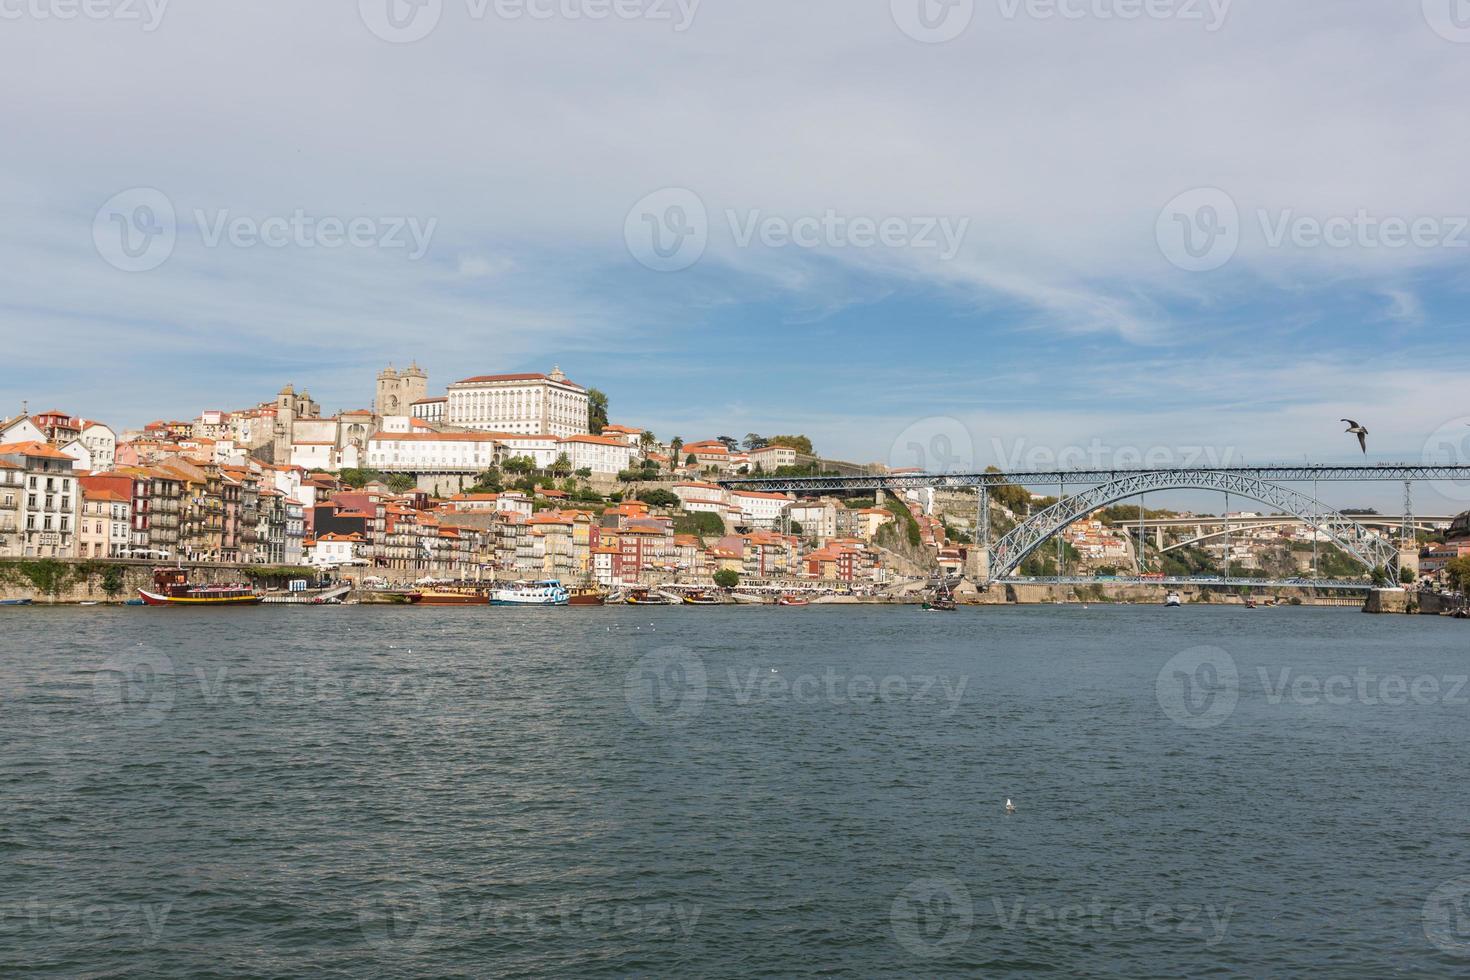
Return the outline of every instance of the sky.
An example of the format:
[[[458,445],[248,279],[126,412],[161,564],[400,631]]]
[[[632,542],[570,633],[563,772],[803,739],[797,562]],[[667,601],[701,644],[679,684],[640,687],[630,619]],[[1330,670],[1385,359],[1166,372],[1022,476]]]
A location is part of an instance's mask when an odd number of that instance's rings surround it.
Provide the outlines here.
[[[670,437],[804,433],[831,457],[937,467],[1348,460],[1363,458],[1340,417],[1370,428],[1368,461],[1470,461],[1467,327],[1470,4],[1462,0],[701,0],[254,0],[0,0],[0,208],[0,408],[61,409],[127,426],[265,401],[289,381],[333,411],[367,406],[378,369],[417,359],[436,393],[464,376],[561,368],[575,381],[608,392],[614,420]],[[1470,487],[1425,488],[1423,510],[1464,510]],[[1349,502],[1397,507],[1399,488],[1356,487]]]

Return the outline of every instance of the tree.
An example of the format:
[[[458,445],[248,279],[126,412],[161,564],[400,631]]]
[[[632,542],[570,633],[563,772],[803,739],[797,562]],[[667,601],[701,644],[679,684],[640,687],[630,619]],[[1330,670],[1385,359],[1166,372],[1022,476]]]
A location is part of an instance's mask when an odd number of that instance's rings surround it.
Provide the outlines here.
[[[640,434],[639,441],[640,451],[645,458],[650,454],[657,445],[657,440],[654,434],[650,431],[645,430]]]
[[[573,470],[572,464],[567,453],[560,453],[553,463],[551,469],[552,475],[563,477],[571,474]]]
[[[721,569],[714,574],[714,581],[717,586],[724,589],[733,589],[739,585],[740,577],[738,573],[731,569]]]
[[[677,436],[670,441],[670,451],[671,469],[677,469],[679,462],[680,453],[683,447],[684,443],[681,437]]]
[[[748,433],[744,441],[744,445],[747,451],[754,451],[764,447],[768,444],[765,438],[756,433]]]
[[[739,449],[739,441],[728,435],[721,435],[716,438],[717,441],[725,445],[728,450],[733,453]]]
[[[474,494],[500,493],[503,489],[503,482],[500,470],[497,466],[492,466],[477,477],[477,481],[468,492]]]
[[[518,456],[506,460],[501,468],[507,473],[515,475],[527,475],[536,469],[535,461],[530,457]]]
[[[804,455],[815,455],[813,445],[810,439],[804,435],[779,435],[769,437],[766,441],[767,446],[781,446],[793,449]]]
[[[1447,562],[1445,569],[1446,578],[1451,586],[1458,591],[1470,591],[1470,557],[1460,557]]]
[[[392,474],[387,477],[385,483],[388,489],[396,493],[406,493],[416,489],[416,482],[413,477],[407,474]]]
[[[1415,580],[1414,570],[1408,567],[1402,567],[1400,571],[1399,579],[1401,584],[1413,584]]]
[[[590,467],[584,467],[577,470],[575,475],[583,479],[590,479],[594,473]]]
[[[589,429],[591,433],[600,435],[609,422],[609,408],[607,395],[598,389],[593,388],[588,390],[589,408]]]
[[[653,507],[669,509],[675,509],[681,506],[681,499],[668,490],[658,489],[644,491],[639,494],[637,499]]]
[[[123,591],[124,583],[123,571],[119,566],[113,565],[107,567],[102,575],[101,584],[104,593],[110,598],[114,598]]]
[[[686,466],[694,467],[698,465],[697,457],[692,453],[686,455],[685,462]]]

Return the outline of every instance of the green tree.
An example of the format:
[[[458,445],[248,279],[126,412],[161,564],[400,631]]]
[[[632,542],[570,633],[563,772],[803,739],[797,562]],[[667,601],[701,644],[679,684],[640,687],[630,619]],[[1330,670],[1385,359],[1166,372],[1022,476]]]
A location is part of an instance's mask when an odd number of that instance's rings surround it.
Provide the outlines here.
[[[107,567],[101,576],[101,586],[105,594],[110,598],[114,598],[123,591],[124,583],[124,577],[122,569],[117,566],[113,565]]]
[[[396,493],[406,493],[416,488],[416,482],[413,477],[407,474],[393,474],[386,477],[384,484],[388,489]]]
[[[506,460],[502,466],[503,470],[509,474],[520,476],[533,472],[536,468],[534,460],[530,457],[518,456]]]
[[[670,455],[671,469],[677,469],[681,452],[684,442],[681,437],[677,436],[670,441]]]
[[[815,455],[813,445],[810,439],[804,435],[775,435],[767,438],[765,445],[770,446],[781,446],[793,449],[802,454],[809,455]]]
[[[609,422],[609,408],[607,395],[598,389],[593,388],[588,390],[589,408],[589,428],[592,434],[600,435]]]
[[[738,586],[740,581],[740,577],[738,573],[731,569],[721,569],[714,574],[714,581],[717,586],[724,589],[732,589]]]
[[[590,467],[584,467],[577,470],[575,475],[583,479],[590,479],[594,473]]]
[[[697,457],[691,453],[686,455],[685,462],[686,466],[694,467],[698,465]]]
[[[661,489],[646,490],[639,494],[637,499],[653,507],[668,509],[678,509],[681,505],[680,498],[670,491]]]
[[[551,472],[554,476],[563,477],[570,475],[573,469],[568,453],[560,453],[556,458],[551,467]]]
[[[765,438],[756,433],[748,433],[744,441],[744,446],[747,451],[754,451],[758,449],[763,448],[768,444]]]

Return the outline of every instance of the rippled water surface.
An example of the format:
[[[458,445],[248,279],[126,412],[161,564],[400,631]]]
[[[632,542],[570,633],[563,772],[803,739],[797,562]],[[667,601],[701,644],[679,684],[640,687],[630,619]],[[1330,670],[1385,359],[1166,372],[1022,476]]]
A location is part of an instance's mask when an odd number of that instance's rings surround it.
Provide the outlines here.
[[[905,608],[336,609],[0,609],[0,976],[484,976],[1267,975],[1401,976],[1470,972],[1470,688],[1470,628],[1453,621],[1302,609],[1039,607],[928,614]]]

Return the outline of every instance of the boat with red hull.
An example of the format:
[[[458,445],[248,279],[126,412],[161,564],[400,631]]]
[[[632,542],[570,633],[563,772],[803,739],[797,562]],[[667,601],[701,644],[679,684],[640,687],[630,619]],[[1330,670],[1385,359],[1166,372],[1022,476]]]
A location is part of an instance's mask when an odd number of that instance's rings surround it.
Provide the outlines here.
[[[154,590],[139,588],[139,595],[144,604],[151,606],[182,605],[195,606],[230,606],[257,605],[264,601],[265,596],[254,591],[252,586],[241,584],[217,585],[190,585],[187,570],[180,568],[154,570]]]

